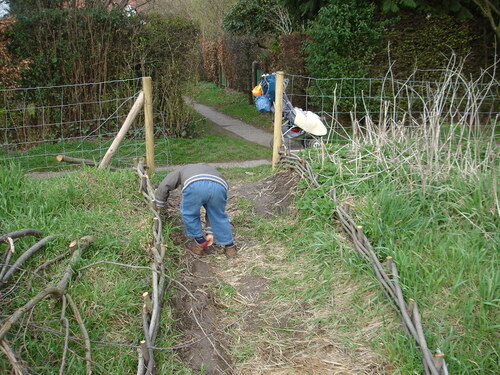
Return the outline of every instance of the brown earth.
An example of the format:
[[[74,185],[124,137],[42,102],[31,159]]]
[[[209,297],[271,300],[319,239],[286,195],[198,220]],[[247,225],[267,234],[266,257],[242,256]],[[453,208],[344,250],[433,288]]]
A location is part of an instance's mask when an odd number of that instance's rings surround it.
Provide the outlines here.
[[[344,337],[337,337],[336,322],[324,326],[318,322],[349,314],[349,304],[356,292],[349,278],[340,278],[334,307],[319,309],[300,302],[294,303],[282,302],[272,296],[272,276],[281,277],[295,272],[300,279],[300,264],[295,268],[290,267],[285,250],[280,244],[262,244],[256,239],[242,236],[237,225],[234,229],[236,242],[240,249],[239,257],[227,259],[220,248],[214,246],[211,254],[200,258],[184,253],[181,258],[181,267],[185,270],[177,281],[183,285],[171,302],[177,322],[176,329],[183,333],[182,342],[195,342],[178,352],[180,358],[194,370],[206,374],[369,374],[384,373],[385,362],[364,343],[368,340],[375,340],[376,328],[382,324],[373,320],[361,322],[364,328],[351,337],[347,346]],[[238,206],[242,201],[251,203],[251,215],[268,218],[276,215],[287,216],[293,220],[294,211],[291,205],[299,178],[291,172],[283,171],[268,178],[255,182],[248,182],[231,185],[227,209],[232,221],[238,221]],[[181,225],[178,213],[180,194],[178,190],[172,193],[169,199],[166,215]],[[180,232],[175,242],[182,244],[186,239]],[[258,272],[264,268],[268,273]]]

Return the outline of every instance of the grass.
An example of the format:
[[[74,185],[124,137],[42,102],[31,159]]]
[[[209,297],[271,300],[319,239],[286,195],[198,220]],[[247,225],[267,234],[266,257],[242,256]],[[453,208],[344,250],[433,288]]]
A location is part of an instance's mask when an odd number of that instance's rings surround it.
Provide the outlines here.
[[[297,204],[317,221],[324,222],[331,218],[331,210],[322,210],[333,203],[324,193],[335,187],[338,200],[355,201],[356,222],[362,226],[381,260],[390,255],[397,264],[405,299],[412,298],[419,304],[428,345],[433,350],[438,348],[445,353],[450,373],[461,374],[496,374],[500,346],[497,340],[500,274],[498,266],[498,251],[500,243],[499,221],[492,169],[482,168],[472,175],[464,176],[458,167],[424,182],[410,166],[390,159],[377,162],[376,153],[370,146],[358,145],[349,149],[351,153],[331,147],[326,155],[335,155],[335,164],[316,165],[323,188],[307,190],[305,199]],[[398,367],[401,373],[408,373],[420,366],[414,359],[412,344],[399,333],[389,334],[384,340],[390,358],[398,358]],[[402,151],[391,143],[391,151],[380,150],[389,156],[396,147],[395,154],[402,155]],[[357,264],[352,255],[344,254],[346,263]],[[355,168],[350,160],[358,160]],[[422,159],[420,166],[426,165]]]
[[[334,226],[314,217],[298,216],[295,210],[285,216],[266,218],[252,216],[252,201],[240,199],[233,204],[239,208],[232,218],[241,241],[259,242],[244,251],[248,253],[244,262],[238,265],[242,270],[223,270],[225,276],[231,281],[254,276],[258,280],[265,280],[268,285],[259,297],[248,301],[257,310],[249,316],[251,328],[246,330],[235,329],[232,333],[233,337],[232,353],[242,369],[253,369],[256,373],[267,368],[279,358],[284,368],[293,368],[295,361],[304,360],[309,361],[326,355],[330,361],[345,364],[350,361],[345,359],[354,353],[363,353],[363,359],[353,358],[352,365],[362,372],[361,368],[373,371],[371,359],[382,369],[384,360],[376,355],[374,348],[379,349],[380,345],[376,335],[394,330],[394,323],[389,319],[381,326],[366,330],[380,320],[380,316],[391,317],[395,319],[375,280],[360,267],[355,281],[343,264],[342,251],[349,252],[340,239]],[[242,307],[241,299],[219,294],[219,304],[235,311]],[[310,362],[301,367],[305,371],[315,369],[322,373],[329,373],[330,369],[324,362],[315,367]],[[237,312],[233,319],[243,313]],[[353,288],[353,283],[361,287]],[[236,272],[237,276],[233,275],[228,272]]]
[[[272,150],[247,141],[219,128],[209,121],[199,121],[197,125],[195,136],[191,138],[155,138],[155,160],[157,165],[194,163],[199,162],[214,162],[237,161],[261,159],[270,159],[272,155]],[[59,170],[71,168],[79,168],[79,166],[56,162],[55,156],[62,154],[78,158],[92,160],[99,163],[112,142],[112,139],[98,139],[93,141],[63,142],[45,143],[24,152],[14,152],[8,153],[6,149],[0,149],[0,164],[6,164],[14,160],[24,169],[35,170]],[[146,155],[144,140],[124,140],[113,157],[111,165],[119,167],[133,167],[133,158],[137,156]]]
[[[497,183],[493,170],[497,166],[482,159],[492,148],[473,145],[480,155],[466,147],[461,153],[455,145],[440,145],[448,159],[425,148],[425,142],[403,143],[377,139],[371,144],[360,141],[354,145],[331,145],[324,155],[316,155],[314,150],[305,151],[319,174],[320,188],[304,187],[296,203],[300,214],[268,219],[252,216],[252,202],[241,198],[236,201],[238,211],[234,221],[239,234],[259,244],[253,250],[252,263],[243,265],[246,275],[261,276],[270,282],[265,294],[268,302],[262,316],[263,324],[233,348],[234,357],[243,363],[262,356],[281,355],[294,345],[293,331],[298,327],[309,335],[305,339],[312,340],[322,333],[333,339],[347,353],[364,341],[369,343],[387,365],[383,370],[397,374],[422,373],[421,363],[415,343],[403,333],[372,272],[356,254],[335,221],[331,192],[334,188],[338,199],[353,202],[356,223],[362,225],[379,257],[392,256],[398,267],[405,298],[413,298],[418,302],[426,337],[431,350],[438,348],[445,352],[450,374],[496,374],[498,366],[498,317],[500,275],[498,266],[499,230]],[[146,266],[144,250],[150,240],[149,215],[137,191],[137,180],[132,172],[111,173],[87,168],[59,178],[36,180],[22,176],[23,170],[0,165],[0,234],[24,227],[35,227],[47,234],[62,233],[26,265],[29,270],[60,253],[71,240],[95,231],[98,240],[81,260],[82,266],[103,259]],[[84,311],[93,339],[127,343],[139,341],[140,295],[149,285],[143,272],[101,265],[82,272],[72,281],[70,292]],[[39,367],[33,368],[39,373],[55,373],[59,358],[52,353],[60,353],[61,339],[45,332],[28,330],[11,340]],[[206,160],[223,147],[225,158],[228,147],[244,147],[213,128],[203,130],[207,137],[216,137],[209,144],[188,139],[176,154],[171,150],[172,163]],[[137,351],[124,348],[95,347],[95,360],[101,372],[121,373],[134,367]],[[243,96],[207,85],[194,99],[220,108],[246,106]],[[232,169],[224,172],[231,182],[255,181],[270,175],[269,165],[253,169]],[[59,330],[59,309],[48,301],[35,310],[34,320]],[[222,282],[215,287],[216,296],[227,311],[240,311],[229,303],[237,293],[230,283]],[[171,354],[160,356],[160,373],[190,374],[189,370]],[[81,345],[72,342],[74,353],[67,372],[81,373],[84,367]],[[161,336],[159,346],[169,346],[176,333]],[[33,239],[21,239],[15,245],[20,249],[31,246]],[[51,274],[61,274],[63,261],[49,269]],[[28,295],[15,299],[9,310],[23,304]],[[166,310],[162,327],[171,325],[170,313]],[[176,247],[168,243],[172,259],[176,256]],[[263,343],[267,353],[259,353],[258,343]],[[39,278],[34,285],[39,288],[46,282]],[[153,182],[158,182],[163,175],[158,172]]]
[[[61,260],[33,279],[32,288],[28,285],[32,269],[66,251],[70,242],[85,235],[95,235],[96,241],[81,258],[78,263],[78,268],[103,260],[148,267],[149,263],[146,249],[151,240],[151,215],[138,191],[137,175],[130,171],[114,172],[100,171],[90,168],[68,173],[61,177],[45,179],[36,179],[22,175],[22,170],[13,166],[9,168],[0,166],[0,232],[5,233],[22,228],[37,228],[45,235],[53,234],[57,236],[22,267],[28,270],[20,280],[14,298],[10,297],[8,305],[2,303],[2,314],[9,314],[52,281],[58,281],[70,257]],[[142,328],[140,322],[143,292],[150,289],[151,272],[101,264],[81,271],[71,280],[68,292],[79,307],[91,340],[128,344],[136,344],[140,341]],[[51,333],[20,324],[9,332],[8,339],[12,346],[19,349],[21,357],[27,360],[33,371],[40,374],[50,374],[57,373],[62,351],[62,338]],[[133,348],[107,346],[94,344],[92,353],[96,373],[110,373],[114,374],[133,373],[137,362],[137,350]],[[59,323],[61,306],[48,298],[34,308],[31,318],[38,325],[59,331],[63,329]],[[82,342],[71,341],[66,372],[71,373],[85,373]],[[159,368],[164,373],[191,374],[189,370],[170,353],[158,356]],[[35,238],[26,237],[16,241],[16,257],[35,243]],[[157,346],[171,346],[175,333],[171,335],[160,335]],[[171,314],[164,310],[162,327],[172,326]],[[71,335],[79,336],[79,329],[69,313]],[[177,249],[171,243],[167,243],[169,254],[167,259],[175,259]],[[7,373],[10,367],[7,360],[1,359],[0,372]],[[0,252],[4,253],[6,245],[1,243]]]

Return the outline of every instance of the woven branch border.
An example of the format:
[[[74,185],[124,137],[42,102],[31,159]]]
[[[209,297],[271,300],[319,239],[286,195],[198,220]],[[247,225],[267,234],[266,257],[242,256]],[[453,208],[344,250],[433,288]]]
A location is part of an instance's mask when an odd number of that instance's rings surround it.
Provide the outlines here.
[[[336,204],[336,214],[343,228],[350,238],[359,256],[369,263],[382,287],[385,294],[391,301],[402,319],[402,327],[406,334],[414,338],[422,355],[422,359],[425,375],[449,375],[444,355],[438,348],[433,355],[429,349],[423,331],[420,314],[415,300],[411,299],[405,302],[399,282],[398,270],[391,257],[387,257],[383,263],[380,262],[363,230],[362,226],[356,224],[350,215],[350,206],[339,204],[334,194],[331,198]],[[317,187],[321,186],[316,177],[311,166],[304,158],[288,152],[280,152],[280,161],[283,165],[294,170],[311,184]]]
[[[148,250],[148,254],[151,259],[152,277],[152,294],[146,292],[142,294],[143,301],[142,318],[142,323],[144,334],[144,340],[140,342],[140,348],[138,348],[138,362],[137,375],[152,375],[156,374],[156,368],[153,349],[160,325],[160,319],[163,296],[168,285],[166,285],[165,267],[163,262],[165,254],[165,246],[163,245],[162,222],[159,214],[154,205],[154,189],[150,181],[146,172],[143,160],[139,160],[136,167],[139,178],[140,187],[139,191],[143,196],[145,201],[149,207],[153,214],[153,244]]]

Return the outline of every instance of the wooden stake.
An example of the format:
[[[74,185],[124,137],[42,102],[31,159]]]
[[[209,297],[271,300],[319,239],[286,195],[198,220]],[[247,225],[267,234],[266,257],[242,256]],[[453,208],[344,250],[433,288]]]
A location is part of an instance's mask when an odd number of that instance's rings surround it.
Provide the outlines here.
[[[364,243],[363,238],[363,227],[359,225],[357,226],[356,227],[356,236],[359,242],[362,244]]]
[[[437,370],[440,372],[443,366],[444,360],[445,355],[442,353],[437,353],[435,354],[434,355],[434,359],[433,357],[434,364]]]
[[[407,311],[410,318],[413,322],[413,315],[415,300],[410,298],[407,307]]]
[[[144,341],[143,339],[141,342],[140,340],[140,344],[142,352],[142,353],[145,363],[148,363],[149,361],[149,354],[145,339]]]
[[[273,150],[272,165],[272,169],[275,170],[277,165],[279,161],[279,150],[281,146],[282,138],[282,109],[283,103],[284,81],[284,72],[279,70],[276,74],[276,81],[274,107],[274,137]]]
[[[154,132],[153,117],[152,94],[152,82],[151,77],[143,77],[142,81],[143,85],[144,97],[144,105],[145,127],[146,156],[146,163],[148,167],[148,175],[153,175],[155,167],[154,152]]]
[[[387,256],[386,258],[386,262],[383,263],[384,268],[389,275],[391,274],[392,266],[393,261],[391,256]]]
[[[116,136],[108,150],[100,163],[98,169],[104,169],[108,165],[112,157],[117,150],[119,146],[126,134],[131,125],[137,116],[141,108],[145,102],[145,94],[141,91],[139,95],[127,116],[120,130]]]
[[[152,301],[150,297],[148,292],[145,292],[142,294],[144,305],[148,314],[150,314],[151,313],[153,309],[152,305]]]
[[[413,320],[414,324],[417,334],[417,340],[421,350],[424,358],[423,357],[424,366],[427,365],[429,372],[433,375],[440,375],[434,364],[433,359],[427,345],[423,331],[420,314],[417,305],[417,303],[413,303]]]

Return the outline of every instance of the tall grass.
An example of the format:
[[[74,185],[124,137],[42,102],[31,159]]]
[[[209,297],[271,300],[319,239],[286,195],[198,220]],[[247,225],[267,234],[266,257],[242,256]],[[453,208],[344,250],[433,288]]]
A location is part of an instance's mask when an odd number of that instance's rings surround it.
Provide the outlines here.
[[[305,193],[310,201],[301,205],[310,209],[330,204],[327,192],[334,190],[338,199],[351,201],[355,204],[356,221],[362,225],[380,258],[392,256],[398,266],[405,297],[417,300],[421,309],[426,337],[432,351],[439,347],[445,354],[451,374],[493,374],[498,371],[499,347],[498,336],[500,271],[498,265],[500,245],[498,187],[496,172],[498,165],[497,113],[484,113],[484,98],[495,96],[498,85],[494,72],[485,72],[481,79],[490,79],[486,85],[468,81],[460,74],[460,65],[451,60],[440,84],[431,88],[419,104],[422,110],[417,116],[388,102],[381,102],[381,115],[374,119],[369,110],[352,116],[353,135],[350,144],[332,146],[322,151],[308,150],[308,156],[315,165],[322,188]],[[395,358],[399,358],[401,369],[409,369],[415,353],[409,351],[411,343],[395,334],[386,338],[385,345]],[[408,101],[419,97],[415,88],[409,85],[398,94],[411,96]],[[319,211],[313,214],[325,217],[331,212]]]

